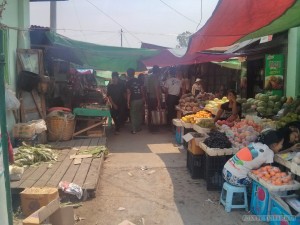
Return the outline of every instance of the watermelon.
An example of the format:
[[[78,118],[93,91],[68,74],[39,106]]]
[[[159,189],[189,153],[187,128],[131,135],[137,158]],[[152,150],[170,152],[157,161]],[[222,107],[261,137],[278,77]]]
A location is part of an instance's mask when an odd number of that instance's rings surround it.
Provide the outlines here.
[[[268,95],[264,94],[261,94],[259,98],[259,100],[266,102],[270,99],[269,98]]]
[[[281,102],[275,102],[274,107],[279,108],[283,107],[282,106]]]
[[[261,95],[261,93],[259,93],[255,95],[255,99],[258,100]]]
[[[287,101],[287,97],[283,96],[282,98],[281,96],[281,102],[284,103]]]
[[[269,108],[273,108],[275,104],[274,103],[273,101],[268,101],[268,104],[267,104]]]
[[[262,101],[260,102],[259,102],[257,106],[260,107],[267,107],[267,103]]]

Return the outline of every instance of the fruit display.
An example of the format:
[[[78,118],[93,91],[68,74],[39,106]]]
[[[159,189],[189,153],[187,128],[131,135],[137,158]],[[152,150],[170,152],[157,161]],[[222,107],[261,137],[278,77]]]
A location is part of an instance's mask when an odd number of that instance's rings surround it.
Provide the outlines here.
[[[260,168],[256,170],[252,170],[252,172],[256,177],[260,178],[269,183],[273,185],[278,185],[276,186],[285,185],[294,184],[293,180],[290,174],[283,172],[277,167],[274,167],[269,165]]]
[[[241,122],[235,123],[233,127],[230,127],[226,125],[222,125],[221,128],[225,133],[228,138],[233,145],[235,147],[239,149],[240,149],[246,146],[251,142],[255,141],[260,132],[261,132],[262,128],[260,125],[251,120],[242,120]]]
[[[263,94],[259,93],[260,94],[256,94],[254,99],[252,98],[247,99],[247,102],[243,103],[242,105],[242,109],[244,113],[250,113],[255,112],[255,110],[262,116],[273,116],[277,114],[280,110],[285,102],[287,98],[274,95]]]
[[[216,114],[220,107],[223,103],[228,102],[228,101],[227,97],[223,97],[222,99],[215,98],[213,101],[209,101],[208,104],[206,104],[204,109],[212,113],[212,114],[216,115]]]
[[[215,125],[213,119],[203,119],[201,120],[196,124],[202,128],[206,128],[210,129],[215,128]]]
[[[197,96],[195,97],[198,99],[202,101],[207,101],[215,99],[215,95],[211,93],[209,93],[203,92],[205,93],[201,93]]]
[[[200,118],[201,119],[206,118],[210,118],[212,117],[211,113],[208,112],[204,110],[201,110],[194,114],[188,115],[187,115],[181,118],[183,122],[187,123],[191,123],[194,124],[198,122]]]
[[[225,120],[218,120],[217,123],[219,126],[226,125],[229,127],[233,127],[234,126],[234,122],[232,122]]]
[[[204,140],[204,144],[211,148],[220,148],[218,149],[230,148],[233,146],[225,134],[219,131],[215,131],[215,130],[208,133],[209,137]]]
[[[191,112],[198,112],[200,109],[200,105],[196,98],[193,98],[195,97],[191,95],[193,94],[184,94],[186,95],[182,95],[181,99],[179,101],[179,106],[181,110]]]
[[[276,120],[276,124],[277,128],[280,128],[284,126],[288,123],[300,120],[300,115],[297,114],[292,112],[289,112],[289,113],[282,117],[277,121]]]

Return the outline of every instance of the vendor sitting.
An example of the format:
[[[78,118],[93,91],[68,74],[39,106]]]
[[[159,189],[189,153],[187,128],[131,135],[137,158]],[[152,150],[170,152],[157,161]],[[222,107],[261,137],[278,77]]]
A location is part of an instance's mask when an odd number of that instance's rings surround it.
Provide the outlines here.
[[[273,130],[267,130],[259,135],[255,143],[250,143],[248,146],[241,149],[231,158],[225,163],[223,170],[223,176],[225,181],[235,186],[246,186],[250,184],[251,180],[248,176],[248,174],[251,170],[260,168],[264,164],[273,163],[274,153],[278,152],[282,148],[283,142],[283,136],[281,132]]]
[[[228,102],[222,104],[216,115],[214,119],[214,122],[216,122],[219,120],[226,120],[229,122],[233,122],[236,120],[241,118],[241,114],[242,110],[241,104],[236,101],[237,95],[235,91],[231,90],[230,89],[227,93]]]

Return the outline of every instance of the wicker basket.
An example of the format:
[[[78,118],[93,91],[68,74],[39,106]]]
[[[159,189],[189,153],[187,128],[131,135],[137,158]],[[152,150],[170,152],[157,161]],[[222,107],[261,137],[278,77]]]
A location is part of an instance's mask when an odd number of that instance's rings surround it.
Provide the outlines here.
[[[62,117],[52,116],[54,117],[49,117],[46,119],[48,131],[48,140],[51,141],[66,141],[71,139],[72,138],[75,126],[75,121],[74,116],[68,116]]]

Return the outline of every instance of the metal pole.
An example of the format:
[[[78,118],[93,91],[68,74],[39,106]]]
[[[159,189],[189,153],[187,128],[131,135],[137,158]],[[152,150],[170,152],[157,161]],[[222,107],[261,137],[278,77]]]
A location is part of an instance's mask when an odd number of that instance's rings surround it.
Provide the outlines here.
[[[4,71],[5,59],[3,51],[4,50],[3,41],[3,32],[4,31],[0,30],[0,112],[1,134],[1,140],[3,153],[4,175],[5,182],[6,196],[6,200],[7,210],[9,225],[13,225],[13,214],[11,198],[10,180],[9,171],[9,166],[8,145],[8,140],[6,124],[6,115],[5,94],[5,90]]]
[[[50,29],[54,31],[56,31],[57,25],[57,20],[56,22],[57,16],[57,12],[56,1],[51,1],[50,4]]]
[[[123,30],[121,28],[121,47],[123,47]]]

